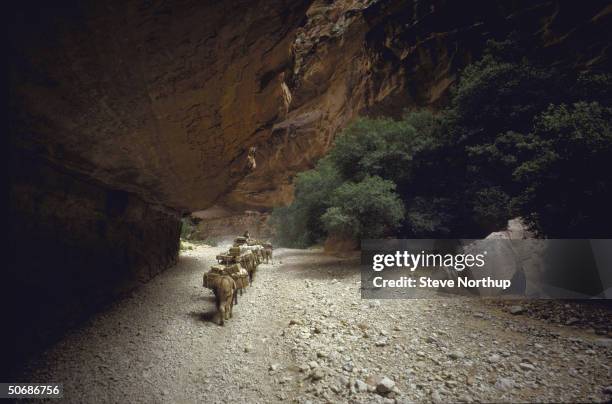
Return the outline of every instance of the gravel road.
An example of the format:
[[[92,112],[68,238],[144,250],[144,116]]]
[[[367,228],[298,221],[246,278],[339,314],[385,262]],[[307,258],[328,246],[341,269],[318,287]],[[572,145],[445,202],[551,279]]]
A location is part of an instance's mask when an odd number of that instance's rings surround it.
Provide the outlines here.
[[[200,246],[183,253],[178,264],[72,332],[45,353],[22,368],[23,381],[64,383],[66,402],[145,402],[261,403],[278,402],[447,402],[452,401],[563,402],[606,401],[612,399],[612,339],[579,328],[552,324],[521,314],[511,315],[504,306],[487,305],[477,300],[361,300],[357,259],[324,256],[319,250],[277,250],[274,265],[260,265],[254,285],[240,298],[232,319],[223,327],[216,325],[212,292],[201,287],[201,276],[223,248]]]

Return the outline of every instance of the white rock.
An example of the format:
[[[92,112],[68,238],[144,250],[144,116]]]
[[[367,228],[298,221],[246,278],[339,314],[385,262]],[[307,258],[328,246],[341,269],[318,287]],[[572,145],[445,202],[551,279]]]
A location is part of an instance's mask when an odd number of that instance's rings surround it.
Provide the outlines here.
[[[510,307],[509,312],[514,315],[516,315],[521,314],[525,312],[525,308],[521,306],[517,305]]]
[[[395,382],[392,380],[385,376],[381,378],[381,380],[377,383],[376,387],[376,391],[379,393],[384,394],[391,392],[395,386]]]
[[[454,360],[461,359],[465,356],[464,355],[461,351],[454,351],[448,354],[448,356],[452,359],[456,359]]]

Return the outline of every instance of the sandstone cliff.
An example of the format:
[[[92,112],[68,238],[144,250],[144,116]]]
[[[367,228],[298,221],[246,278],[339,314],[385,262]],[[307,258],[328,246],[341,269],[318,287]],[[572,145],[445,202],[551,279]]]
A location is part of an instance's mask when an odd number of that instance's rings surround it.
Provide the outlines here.
[[[311,166],[328,149],[338,131],[359,113],[397,114],[411,105],[439,105],[460,69],[480,54],[487,38],[502,37],[515,29],[532,36],[552,62],[587,67],[609,65],[609,27],[611,7],[605,2],[517,1],[448,1],[350,0],[305,2],[272,0],[233,2],[62,2],[62,7],[27,3],[11,24],[11,94],[15,146],[114,188],[137,194],[146,201],[185,211],[203,210],[215,202],[241,208],[266,208],[290,201],[292,175]],[[257,169],[251,173],[246,166],[247,149],[257,145]]]

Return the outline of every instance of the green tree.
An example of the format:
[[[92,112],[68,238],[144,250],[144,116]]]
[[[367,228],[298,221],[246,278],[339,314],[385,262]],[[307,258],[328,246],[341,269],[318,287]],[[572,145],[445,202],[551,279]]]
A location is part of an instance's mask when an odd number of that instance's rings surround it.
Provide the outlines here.
[[[320,219],[330,205],[330,195],[342,182],[337,170],[333,164],[327,159],[322,159],[315,169],[298,174],[295,183],[294,201],[291,205],[274,209],[272,216],[272,223],[276,230],[276,242],[280,245],[301,248],[310,245],[319,241],[325,236],[326,232]]]
[[[514,35],[505,41],[490,41],[483,57],[465,69],[452,92],[448,108],[436,114],[429,111],[412,111],[399,120],[387,118],[359,119],[337,136],[334,146],[314,170],[297,176],[294,204],[276,211],[274,217],[283,218],[280,232],[301,246],[322,240],[328,233],[339,233],[355,237],[381,237],[394,234],[405,237],[480,237],[504,227],[508,219],[521,214],[541,235],[564,237],[611,236],[612,225],[607,205],[611,199],[611,176],[610,101],[612,97],[612,76],[606,73],[560,70],[544,63],[528,42]]]
[[[612,196],[612,108],[603,107],[597,102],[588,103],[580,102],[569,106],[564,104],[551,106],[536,118],[533,132],[526,136],[524,141],[516,143],[517,149],[530,153],[532,158],[525,160],[514,172],[514,176],[522,191],[513,201],[518,212],[527,220],[534,230],[551,237],[608,237],[612,232],[612,222],[609,207]]]
[[[394,192],[396,187],[394,183],[376,176],[368,176],[359,182],[346,182],[333,193],[330,199],[331,205],[322,216],[321,219],[327,231],[332,234],[340,234],[358,239],[363,238],[377,238],[394,234],[404,216],[404,207],[398,195]]]

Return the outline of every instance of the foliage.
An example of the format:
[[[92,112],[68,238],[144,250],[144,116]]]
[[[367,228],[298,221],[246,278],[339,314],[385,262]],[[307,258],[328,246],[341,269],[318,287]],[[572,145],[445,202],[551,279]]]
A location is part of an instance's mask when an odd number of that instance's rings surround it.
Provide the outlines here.
[[[392,233],[404,217],[404,206],[395,191],[396,186],[393,182],[377,176],[367,176],[360,182],[346,182],[331,194],[330,201],[331,207],[327,209],[321,218],[324,227],[330,234],[341,234],[357,238],[378,238]]]
[[[196,228],[194,224],[190,218],[186,217],[181,219],[181,223],[180,236],[181,239],[187,240],[191,239],[196,230]]]
[[[506,225],[508,219],[521,215],[540,235],[552,237],[584,237],[611,236],[612,224],[606,205],[612,198],[612,138],[610,132],[612,77],[609,73],[578,73],[552,67],[541,60],[530,44],[512,36],[501,42],[491,41],[482,58],[466,68],[452,92],[448,108],[436,114],[429,111],[412,111],[399,120],[387,118],[359,119],[337,136],[334,146],[316,168],[297,177],[294,204],[274,211],[280,241],[297,246],[305,246],[319,241],[331,232],[357,237],[481,237]]]
[[[317,166],[317,169],[300,173],[295,180],[295,200],[290,206],[277,208],[272,212],[271,222],[276,230],[275,243],[284,246],[302,248],[317,242],[324,236],[325,232],[320,218],[330,206],[329,198],[332,192],[342,183],[337,171],[328,159],[322,159]]]
[[[526,218],[531,226],[540,233],[557,237],[605,237],[610,235],[612,223],[609,207],[612,196],[612,109],[603,107],[597,102],[588,103],[580,102],[569,106],[564,104],[551,106],[536,118],[533,131],[525,137],[525,141],[517,144],[517,149],[527,149],[533,157],[524,161],[514,172],[514,177],[521,186],[521,192],[514,201],[517,211]]]

